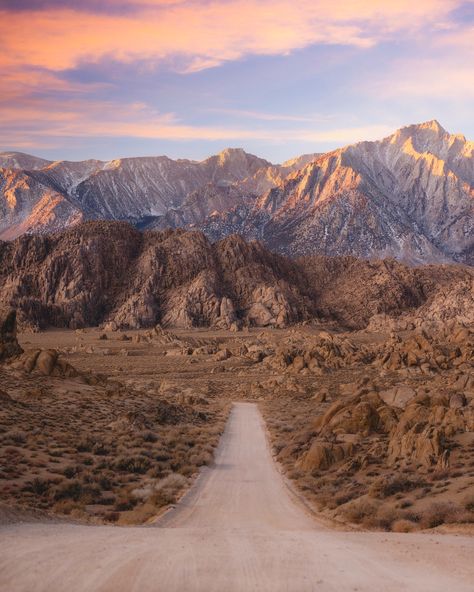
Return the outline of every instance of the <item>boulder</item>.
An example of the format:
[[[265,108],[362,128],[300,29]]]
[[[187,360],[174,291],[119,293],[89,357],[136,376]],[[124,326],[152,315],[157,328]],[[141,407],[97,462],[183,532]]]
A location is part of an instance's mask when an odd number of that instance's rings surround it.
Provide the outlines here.
[[[394,463],[399,460],[408,461],[416,461],[427,467],[438,464],[442,461],[446,448],[444,431],[437,427],[420,422],[414,425],[404,433],[400,431],[395,430],[389,441],[388,452],[388,459],[389,463]]]
[[[316,419],[313,426],[322,434],[333,432],[335,433],[358,434],[366,436],[372,433],[385,433],[391,426],[394,421],[396,416],[387,409],[385,409],[381,400],[375,392],[369,392],[361,396],[356,396],[344,401],[340,400],[332,404],[323,416]]]
[[[354,450],[354,445],[351,443],[344,443],[338,444],[327,442],[323,442],[316,440],[312,444],[308,451],[300,459],[297,464],[298,468],[309,472],[315,470],[327,470],[333,465],[352,455]]]
[[[217,352],[214,356],[214,360],[217,361],[224,361],[231,357],[231,352],[226,348]]]
[[[407,404],[414,398],[416,397],[416,391],[412,388],[408,386],[404,385],[397,385],[392,388],[385,391],[379,393],[380,398],[388,405],[402,409],[406,408]]]

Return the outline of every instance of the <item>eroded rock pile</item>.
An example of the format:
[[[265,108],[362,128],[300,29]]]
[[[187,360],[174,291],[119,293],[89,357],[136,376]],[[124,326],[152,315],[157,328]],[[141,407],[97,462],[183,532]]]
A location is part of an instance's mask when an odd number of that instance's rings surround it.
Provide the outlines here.
[[[206,326],[236,330],[246,326],[283,327],[313,319],[332,321],[341,328],[362,329],[376,315],[388,315],[392,320],[404,315],[433,320],[454,318],[459,322],[472,322],[474,303],[474,272],[469,267],[433,266],[413,269],[394,261],[368,261],[347,257],[310,257],[294,260],[270,252],[257,242],[246,242],[235,234],[213,244],[201,233],[178,230],[153,231],[142,233],[127,224],[118,222],[87,222],[62,232],[44,236],[23,236],[12,242],[0,242],[0,306],[15,306],[22,327],[44,328],[48,326],[75,328],[105,324],[105,330],[146,328],[155,326],[188,328]]]
[[[13,363],[14,367],[23,370],[29,374],[34,373],[45,376],[61,377],[65,378],[76,377],[80,374],[76,370],[76,369],[63,359],[56,350],[51,349],[45,350],[38,349],[26,352],[22,355]]]
[[[419,373],[428,374],[432,372],[471,365],[474,359],[474,331],[470,328],[450,323],[446,325],[435,325],[430,328],[419,329],[405,338],[393,332],[389,343],[383,346],[380,350],[374,364],[387,370],[402,370],[407,374],[415,374]]]
[[[452,439],[458,434],[474,431],[474,397],[452,390],[451,394],[441,395],[437,392],[427,393],[424,387],[416,391],[405,386],[405,398],[387,396],[387,392],[377,392],[375,385],[369,383],[360,387],[353,396],[336,401],[322,414],[313,421],[314,431],[306,441],[300,442],[300,451],[297,466],[306,472],[326,470],[337,464],[341,471],[366,467],[371,461],[371,457],[383,458],[388,466],[397,467],[407,464],[421,465],[426,468],[433,466],[440,468],[448,467]],[[288,454],[288,450],[283,449],[279,455]]]
[[[285,343],[277,345],[272,353],[265,358],[265,364],[273,370],[295,373],[306,373],[321,374],[326,369],[335,369],[368,361],[371,355],[363,346],[357,345],[347,338],[321,331],[317,336],[303,339],[290,339]]]

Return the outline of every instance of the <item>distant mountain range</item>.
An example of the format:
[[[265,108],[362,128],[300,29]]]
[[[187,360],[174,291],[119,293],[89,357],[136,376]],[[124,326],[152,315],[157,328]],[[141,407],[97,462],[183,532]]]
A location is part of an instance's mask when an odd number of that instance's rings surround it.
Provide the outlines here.
[[[365,258],[394,257],[409,263],[449,262],[474,263],[474,144],[463,136],[447,133],[436,120],[403,128],[381,141],[357,143],[325,154],[309,154],[277,166],[239,149],[228,149],[203,161],[172,160],[164,156],[119,159],[107,162],[92,160],[77,162],[49,161],[22,153],[0,153],[0,238],[8,240],[25,233],[48,233],[87,220],[99,219],[128,221],[141,229],[187,228],[201,230],[213,241],[236,232],[248,239],[259,239],[272,250],[289,255],[353,255]]]

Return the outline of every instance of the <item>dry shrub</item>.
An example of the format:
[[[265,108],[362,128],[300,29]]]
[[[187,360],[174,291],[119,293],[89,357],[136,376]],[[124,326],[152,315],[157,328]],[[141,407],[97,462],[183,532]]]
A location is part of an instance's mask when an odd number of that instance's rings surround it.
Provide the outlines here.
[[[356,523],[360,523],[364,521],[367,517],[372,516],[376,513],[377,509],[377,505],[373,502],[369,500],[365,499],[359,499],[347,506],[341,508],[341,514],[347,521]]]
[[[463,506],[453,502],[434,502],[420,515],[420,524],[422,528],[433,528],[442,524],[459,523],[474,522],[474,516],[471,512],[467,512]]]
[[[212,464],[213,460],[213,455],[206,451],[197,452],[190,455],[189,460],[191,464],[197,467],[204,466]]]
[[[77,476],[83,469],[80,465],[71,465],[69,466],[68,466],[64,469],[63,474],[66,478],[71,479]]]
[[[73,480],[58,485],[53,492],[53,497],[55,501],[68,500],[79,501],[84,504],[100,503],[102,498],[101,488],[94,484],[84,484],[77,480]]]
[[[186,479],[182,474],[172,473],[167,476],[155,482],[150,482],[139,488],[134,489],[131,493],[134,498],[144,502],[151,501],[158,507],[175,502],[178,494],[185,486],[188,483]]]
[[[69,500],[64,499],[54,503],[53,510],[58,513],[67,515],[71,514],[75,510],[80,509],[80,504],[76,502]]]
[[[186,486],[187,482],[186,478],[182,474],[172,473],[171,474],[157,482],[154,487],[155,491],[155,501],[158,501],[157,497],[162,500],[166,500],[166,503],[173,503],[176,501],[178,493]]]
[[[407,533],[411,532],[417,528],[417,524],[410,520],[404,519],[395,520],[392,524],[392,531],[399,533]]]
[[[143,442],[153,443],[156,443],[158,439],[158,437],[154,432],[148,431],[141,434]]]
[[[383,505],[381,505],[374,514],[370,514],[365,517],[363,521],[364,526],[371,528],[376,528],[386,530],[391,530],[393,523],[400,519],[400,515],[394,507]]]
[[[131,497],[125,497],[124,493],[123,492],[119,500],[117,500],[114,507],[115,511],[121,512],[125,511],[129,511],[133,509],[137,503],[138,500]]]
[[[25,485],[24,490],[33,493],[34,495],[41,496],[45,495],[49,490],[51,486],[51,482],[52,481],[36,477],[30,481]]]
[[[336,506],[339,506],[345,504],[349,502],[359,495],[358,492],[354,491],[347,491],[349,492],[344,492],[337,494],[334,498],[334,502]]]
[[[26,443],[27,439],[27,437],[25,433],[20,431],[16,431],[14,432],[10,432],[7,436],[10,440],[11,441],[16,444],[22,444]]]
[[[374,480],[370,487],[368,492],[370,496],[379,499],[384,499],[398,493],[404,493],[425,485],[420,479],[416,480],[400,475],[396,476],[388,477],[384,477]]]
[[[115,464],[115,468],[120,471],[125,472],[142,474],[146,473],[151,466],[151,462],[147,457],[140,455],[134,456],[125,456],[118,458]]]
[[[154,457],[156,461],[161,462],[165,462],[171,459],[172,457],[170,453],[166,448],[162,447],[154,451]]]

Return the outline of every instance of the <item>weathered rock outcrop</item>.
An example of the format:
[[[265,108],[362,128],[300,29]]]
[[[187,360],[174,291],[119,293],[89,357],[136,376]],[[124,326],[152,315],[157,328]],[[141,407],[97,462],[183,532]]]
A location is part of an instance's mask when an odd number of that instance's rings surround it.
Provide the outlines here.
[[[378,460],[383,459],[387,466],[398,467],[409,464],[413,466],[447,468],[449,464],[452,440],[456,435],[474,431],[474,398],[458,391],[448,396],[416,391],[403,385],[396,387],[390,392],[376,392],[374,385],[366,384],[356,389],[355,395],[338,400],[331,404],[324,414],[314,419],[313,428],[317,436],[311,439],[309,448],[300,455],[296,466],[305,471],[326,470],[345,461],[360,466],[370,461],[371,455],[375,454]],[[283,448],[282,455],[286,453]]]
[[[474,333],[471,328],[458,325],[451,323],[439,326],[435,325],[431,327],[425,323],[424,327],[411,334],[408,338],[403,339],[397,334],[393,332],[390,342],[382,347],[375,364],[387,370],[402,370],[407,374],[426,374],[455,367],[460,367],[464,364],[469,363],[474,359]]]
[[[0,243],[0,303],[14,303],[19,313],[19,318],[24,325],[54,326],[75,328],[105,323],[109,326],[133,328],[153,326],[158,322],[165,326],[185,327],[210,326],[228,328],[234,324],[266,325],[273,324],[280,326],[308,318],[309,299],[299,287],[304,284],[301,270],[295,270],[291,262],[268,252],[259,243],[247,243],[239,237],[230,237],[212,246],[202,233],[177,231],[150,232],[142,233],[125,223],[90,222],[56,235],[44,236],[24,236],[10,243]],[[255,313],[263,306],[268,313],[263,317]]]
[[[310,319],[330,320],[345,328],[363,328],[374,314],[406,315],[434,302],[439,291],[445,294],[448,283],[474,283],[474,271],[469,268],[448,266],[411,269],[395,261],[365,261],[352,258],[310,257],[295,261],[270,252],[258,242],[250,242],[233,235],[213,244],[201,233],[178,230],[140,232],[128,224],[120,222],[88,222],[56,234],[37,236],[26,235],[11,242],[0,242],[0,306],[16,308],[21,326],[34,328],[51,326],[76,328],[104,324],[117,328],[153,327],[157,324],[179,327],[208,326],[238,329],[243,326],[265,326],[282,327]],[[338,358],[349,358],[351,346],[330,336],[317,346],[314,357],[328,366]],[[457,311],[465,319],[474,303],[466,295]]]
[[[23,351],[19,344],[18,344],[16,332],[16,311],[10,310],[7,312],[0,312],[0,362],[7,359],[21,354]]]
[[[28,373],[35,373],[44,376],[50,376],[67,378],[72,377],[76,377],[80,374],[72,366],[61,357],[57,351],[52,349],[45,350],[38,349],[26,352],[22,355],[13,363],[15,367],[23,370]]]

